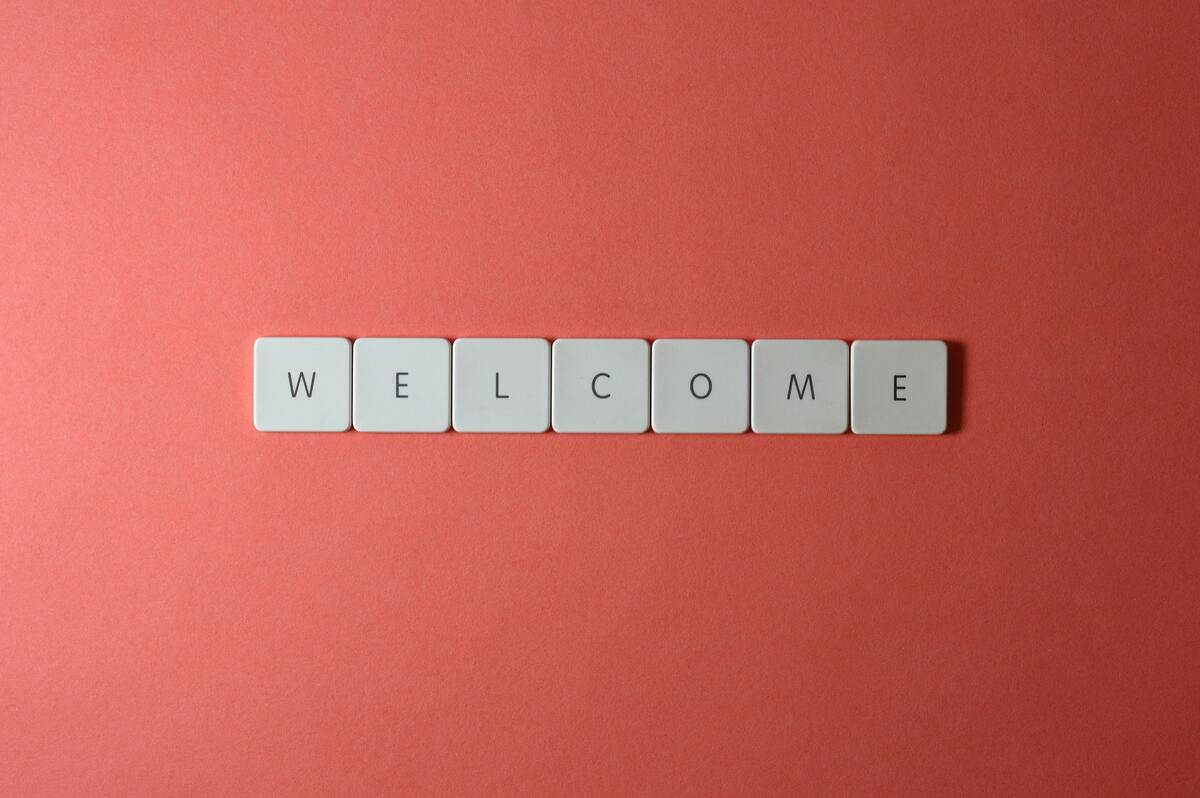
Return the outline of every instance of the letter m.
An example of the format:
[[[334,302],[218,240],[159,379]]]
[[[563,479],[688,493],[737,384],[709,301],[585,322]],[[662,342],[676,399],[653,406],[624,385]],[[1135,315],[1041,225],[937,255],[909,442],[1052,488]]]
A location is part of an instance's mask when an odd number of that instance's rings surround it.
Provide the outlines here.
[[[298,378],[294,380],[291,372],[289,370],[288,374],[289,384],[292,398],[296,398],[301,387],[303,387],[306,397],[311,398],[313,389],[315,388],[315,371],[308,377],[302,372],[300,372]]]
[[[815,389],[811,374],[807,374],[803,386],[798,382],[797,375],[793,373],[790,378],[787,392],[786,399],[790,400],[795,387],[799,392],[799,399],[803,400],[807,391],[811,399],[815,399]]]

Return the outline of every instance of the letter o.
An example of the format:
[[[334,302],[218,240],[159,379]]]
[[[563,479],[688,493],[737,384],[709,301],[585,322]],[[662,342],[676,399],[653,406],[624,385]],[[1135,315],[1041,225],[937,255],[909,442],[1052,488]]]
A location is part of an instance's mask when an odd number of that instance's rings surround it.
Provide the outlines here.
[[[711,394],[712,388],[712,382],[710,377],[704,373],[696,373],[691,379],[690,386],[690,390],[693,396],[698,399],[705,399]],[[696,383],[699,378],[703,378],[707,385],[707,388],[703,395],[696,392]]]

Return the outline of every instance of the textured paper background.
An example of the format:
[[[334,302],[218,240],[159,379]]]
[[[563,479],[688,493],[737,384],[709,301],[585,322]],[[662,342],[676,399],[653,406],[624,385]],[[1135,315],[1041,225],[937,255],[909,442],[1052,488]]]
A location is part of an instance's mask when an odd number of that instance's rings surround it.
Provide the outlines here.
[[[780,794],[1192,794],[1200,792],[1200,570],[1196,419],[1200,225],[1200,7],[1193,3],[686,4],[234,3],[38,3],[0,7],[0,786],[7,795],[146,794]],[[869,438],[262,435],[251,429],[251,341],[261,335],[943,337],[958,342],[958,433],[934,440]]]

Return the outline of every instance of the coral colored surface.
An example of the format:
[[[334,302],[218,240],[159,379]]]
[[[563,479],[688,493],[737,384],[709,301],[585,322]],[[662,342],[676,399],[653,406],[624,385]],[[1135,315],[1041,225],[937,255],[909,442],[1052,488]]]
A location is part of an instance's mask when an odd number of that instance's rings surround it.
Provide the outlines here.
[[[1200,432],[1195,409],[1200,389],[1200,5],[1193,3],[578,4],[78,3],[9,0],[0,10],[0,784],[3,795],[967,795],[1196,795],[1200,790]],[[264,435],[251,428],[251,341],[262,335],[937,337],[955,341],[955,433],[939,438]]]

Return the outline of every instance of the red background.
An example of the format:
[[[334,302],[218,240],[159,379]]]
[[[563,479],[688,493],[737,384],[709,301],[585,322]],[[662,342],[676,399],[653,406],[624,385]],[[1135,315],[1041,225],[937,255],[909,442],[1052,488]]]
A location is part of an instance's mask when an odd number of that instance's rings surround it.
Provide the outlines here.
[[[1200,789],[1200,564],[1196,422],[1200,225],[1200,7],[1194,3],[766,5],[213,3],[193,11],[168,3],[34,1],[0,8],[0,781],[4,794],[1196,794]],[[956,433],[939,438],[266,435],[251,428],[251,345],[257,335],[938,337],[956,341]]]

